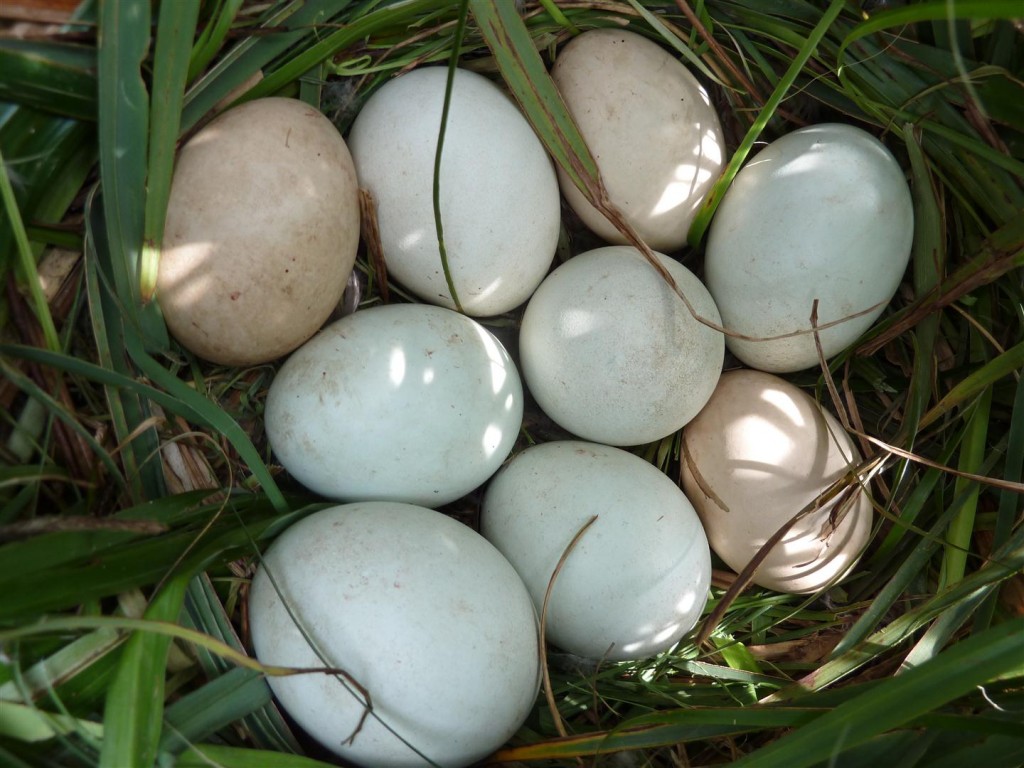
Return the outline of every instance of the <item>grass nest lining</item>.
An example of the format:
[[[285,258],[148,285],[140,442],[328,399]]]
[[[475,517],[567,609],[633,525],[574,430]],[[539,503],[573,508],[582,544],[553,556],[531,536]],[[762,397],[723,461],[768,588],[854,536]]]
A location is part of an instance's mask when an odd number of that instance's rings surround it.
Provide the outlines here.
[[[578,30],[628,25],[683,57],[714,93],[732,159],[721,189],[759,143],[825,119],[857,124],[883,139],[907,170],[915,196],[915,252],[899,294],[869,333],[827,367],[787,377],[842,415],[881,468],[871,486],[879,514],[869,549],[853,577],[824,593],[800,597],[737,586],[735,575],[719,571],[702,624],[672,651],[639,664],[595,664],[554,652],[546,659],[557,717],[542,696],[524,727],[495,760],[533,765],[699,766],[1020,765],[1024,760],[1024,529],[1021,525],[1024,453],[1024,285],[1024,26],[1015,2],[815,3],[793,0],[539,2],[312,0],[302,2],[87,0],[81,5],[13,2],[0,28],[0,151],[2,155],[0,404],[0,763],[16,766],[318,766],[331,762],[275,709],[261,667],[248,655],[245,598],[257,551],[293,521],[323,506],[275,467],[262,432],[261,413],[274,365],[232,370],[203,363],[172,343],[149,297],[156,258],[176,144],[247,82],[246,98],[277,94],[298,97],[322,109],[344,133],[368,94],[398,71],[453,60],[506,83],[529,115],[544,78],[508,65],[512,52],[536,51],[545,63]],[[407,300],[361,248],[357,269],[360,305]],[[675,478],[679,471],[678,440],[674,437],[636,451]],[[678,257],[699,269],[707,206]],[[566,211],[563,258],[594,244]],[[583,147],[570,141],[563,161],[578,163],[582,185],[599,193]],[[468,498],[444,510],[473,525],[476,500]],[[564,125],[540,122],[534,128],[555,145],[566,137]],[[536,413],[527,426],[536,439],[558,434]],[[517,315],[489,323],[512,334]]]

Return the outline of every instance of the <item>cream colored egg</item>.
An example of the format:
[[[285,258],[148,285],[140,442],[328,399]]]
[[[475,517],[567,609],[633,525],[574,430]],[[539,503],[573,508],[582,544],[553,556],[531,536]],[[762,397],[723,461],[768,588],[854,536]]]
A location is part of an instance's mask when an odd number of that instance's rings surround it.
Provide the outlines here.
[[[272,360],[292,351],[315,333],[338,303],[354,263],[359,237],[359,213],[355,170],[344,140],[325,115],[301,101],[281,97],[250,101],[219,116],[187,142],[178,156],[171,190],[157,284],[157,298],[170,331],[182,345],[206,360],[226,365],[248,365]]]
[[[478,762],[509,739],[534,707],[539,683],[538,625],[531,598],[513,568],[490,543],[467,526],[432,510],[400,503],[370,502],[333,507],[314,513],[290,527],[266,550],[249,596],[249,615],[256,657],[265,664],[305,668],[343,668],[347,676],[317,673],[267,678],[275,696],[299,725],[335,754],[353,763],[380,768],[438,765],[454,768]],[[368,714],[364,694],[373,702]]]
[[[902,169],[883,144],[860,128],[839,124],[823,124],[794,131],[761,150],[735,177],[711,223],[706,253],[706,281],[729,331],[760,339],[802,331],[800,335],[766,341],[728,337],[728,349],[749,366],[771,372],[792,372],[819,364],[812,331],[811,315],[818,300],[816,328],[840,321],[819,333],[826,360],[843,351],[872,325],[894,295],[908,263],[913,239],[913,203]]]
[[[725,148],[720,123],[707,92],[677,57],[653,41],[628,31],[599,28],[576,36],[558,55],[551,75],[597,163],[611,199],[648,245],[657,250],[670,251],[683,246],[694,215],[724,166]],[[560,168],[559,179],[564,197],[589,228],[610,243],[626,243],[625,238],[584,196]]]
[[[778,377],[758,371],[744,370],[724,373],[709,403],[683,431],[683,487],[703,521],[711,547],[728,566],[738,572],[745,568],[770,537],[829,486],[846,475],[862,458],[853,443],[836,419],[795,386]],[[858,490],[851,504],[839,508],[834,500],[798,522],[766,556],[753,579],[756,584],[781,592],[806,593],[817,591],[847,575],[868,542],[872,525],[872,504],[866,492]]]
[[[563,553],[590,518],[597,517],[571,550],[554,583],[546,616],[547,639],[563,650],[591,659],[624,660],[645,658],[672,647],[697,623],[706,602],[711,573],[709,548],[698,517],[678,486],[649,462],[620,449],[583,441],[557,441],[531,446],[515,456],[489,483],[481,510],[481,532],[507,557],[524,581],[540,613],[552,577]]]
[[[519,337],[522,370],[527,386],[545,413],[564,428],[582,438],[612,445],[636,445],[661,439],[682,427],[694,417],[711,395],[721,371],[725,348],[722,334],[696,320],[680,297],[636,249],[626,246],[609,246],[580,254],[551,272],[531,299],[524,314]],[[719,321],[718,312],[708,291],[688,269],[663,254],[654,254],[699,315],[715,324]]]
[[[558,238],[561,208],[554,168],[537,136],[513,102],[489,79],[467,70],[455,71],[439,176],[440,209],[448,267],[463,311],[471,316],[492,316],[512,309],[525,302],[550,268]],[[439,251],[433,199],[435,159],[447,78],[447,68],[426,66],[389,81],[369,98],[352,126],[349,141],[361,184],[372,193],[376,204],[380,238],[389,275],[427,302],[455,309]]]

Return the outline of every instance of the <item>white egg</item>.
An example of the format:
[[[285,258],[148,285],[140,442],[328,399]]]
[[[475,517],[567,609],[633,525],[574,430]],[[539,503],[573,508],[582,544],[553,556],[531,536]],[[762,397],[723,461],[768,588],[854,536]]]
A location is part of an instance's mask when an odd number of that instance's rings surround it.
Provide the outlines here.
[[[565,651],[592,659],[627,660],[647,657],[672,647],[695,625],[705,605],[710,581],[710,551],[695,510],[674,482],[649,463],[621,449],[580,441],[558,441],[531,446],[514,457],[494,478],[486,492],[481,512],[481,532],[508,558],[526,584],[539,614],[555,568],[570,542],[593,515],[597,516],[568,556],[554,584],[546,616],[547,639]]]
[[[838,124],[823,124],[794,131],[765,147],[736,175],[711,223],[706,253],[706,282],[718,305],[726,328],[757,340],[802,330],[807,333],[771,341],[753,341],[729,337],[726,345],[748,366],[771,372],[792,372],[819,364],[810,322],[814,303],[818,299],[817,326],[843,321],[819,332],[826,360],[844,350],[872,325],[894,295],[908,263],[913,237],[912,199],[902,169],[883,144],[860,128]]]
[[[457,499],[484,483],[498,468],[512,448],[522,423],[523,395],[519,374],[501,343],[481,325],[467,317],[440,307],[408,304],[363,309],[332,324],[294,353],[281,368],[269,389],[264,423],[273,452],[288,471],[306,487],[326,497],[345,501],[390,500],[434,507]]]
[[[537,697],[539,678],[538,627],[532,601],[511,565],[484,538],[466,526],[432,510],[400,503],[364,502],[319,511],[288,528],[265,552],[249,596],[250,623],[255,654],[263,664],[303,668],[341,668],[351,677],[319,673],[268,677],[273,693],[291,716],[312,736],[343,759],[375,768],[435,765],[457,768],[480,760],[509,740],[531,710]],[[366,710],[363,697],[352,681],[369,694],[373,709],[359,727]]]
[[[631,246],[610,246],[580,254],[556,269],[545,280],[527,305],[520,332],[521,365],[527,386],[544,412],[562,427],[583,438],[612,445],[634,445],[655,441],[675,432],[696,415],[712,393],[722,367],[724,352],[723,334],[699,323],[655,269]],[[721,318],[707,289],[687,268],[662,254],[655,254],[700,316],[718,324]]]
[[[512,101],[494,83],[473,72],[458,69],[454,79],[440,171],[440,208],[448,265],[463,311],[474,316],[491,316],[510,310],[526,301],[551,266],[558,238],[560,218],[558,185],[553,166],[537,136]],[[434,165],[447,76],[447,68],[429,67],[414,70],[388,82],[370,97],[352,126],[349,141],[361,185],[372,193],[376,201],[381,241],[389,274],[423,300],[451,308],[455,307],[443,272],[433,210]]]
[[[725,147],[720,123],[706,90],[680,61],[666,49],[638,34],[617,29],[593,29],[577,36],[558,54],[551,75],[601,171],[611,201],[617,206],[649,246],[666,252],[684,246],[689,226],[725,163]],[[567,201],[588,227],[609,243],[626,243],[620,232],[588,202],[567,175],[559,168],[560,186]]]
[[[746,567],[771,536],[827,488],[851,470],[861,458],[853,442],[836,419],[795,386],[778,377],[758,371],[743,370],[724,373],[709,403],[684,431],[683,487],[702,519],[711,547],[737,573]],[[812,593],[843,577],[854,566],[869,538],[872,525],[872,504],[867,494],[859,490],[848,511],[833,501],[796,523],[764,560],[753,580],[758,585],[781,592]]]

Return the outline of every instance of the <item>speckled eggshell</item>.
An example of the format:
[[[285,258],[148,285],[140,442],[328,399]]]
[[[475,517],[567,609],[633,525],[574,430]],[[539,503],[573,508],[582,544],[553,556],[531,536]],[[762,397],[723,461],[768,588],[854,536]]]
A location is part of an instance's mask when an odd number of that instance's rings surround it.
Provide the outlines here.
[[[698,517],[682,491],[653,465],[621,449],[580,441],[557,441],[531,446],[515,456],[490,482],[481,511],[481,531],[508,559],[522,577],[540,614],[550,579],[566,547],[592,516],[598,516],[574,546],[555,582],[546,614],[547,639],[564,651],[592,659],[627,660],[645,658],[672,647],[696,624],[706,602],[710,579],[710,551]]]
[[[580,254],[549,274],[527,305],[520,332],[520,362],[528,388],[546,414],[564,428],[584,439],[620,446],[636,445],[662,439],[691,420],[711,395],[721,371],[724,355],[723,335],[697,321],[659,273],[631,246],[610,246]],[[686,267],[662,254],[655,254],[701,317],[719,323],[719,314],[707,289]]]
[[[676,56],[654,42],[635,33],[613,29],[594,29],[576,36],[558,53],[551,75],[598,165],[610,198],[650,247],[668,252],[683,246],[695,213],[722,170],[725,160],[725,146],[718,116],[706,91]],[[588,227],[609,243],[626,243],[621,233],[587,201],[567,175],[559,168],[560,187],[567,201]]]
[[[730,350],[748,366],[770,372],[792,372],[819,364],[810,322],[814,301],[818,299],[817,326],[844,321],[819,333],[826,360],[844,350],[872,325],[894,295],[908,263],[913,239],[913,206],[903,171],[884,145],[862,129],[840,124],[823,124],[794,131],[765,147],[741,170],[729,188],[711,224],[706,253],[706,282],[718,305],[726,328],[743,335],[760,339],[802,330],[808,333],[770,341],[753,341],[731,337],[726,340]]]
[[[522,422],[523,396],[519,374],[503,346],[488,330],[468,317],[438,306],[404,304],[366,308],[331,324],[292,355],[280,369],[269,390],[265,412],[265,428],[275,456],[298,481],[318,494],[341,501],[390,500],[435,507],[454,500],[483,484],[505,460],[517,437]]]
[[[711,547],[737,573],[745,568],[772,535],[861,459],[858,450],[837,420],[797,387],[776,376],[758,371],[744,370],[724,373],[709,403],[683,432],[683,487],[703,521]],[[872,506],[868,495],[861,491],[835,526],[829,516],[838,512],[835,501],[798,522],[766,557],[753,579],[755,583],[778,592],[813,593],[842,578],[855,564],[868,541],[872,525]]]
[[[531,598],[510,564],[485,539],[465,525],[432,510],[398,503],[370,502],[331,507],[305,518],[287,529],[266,551],[249,593],[249,616],[256,657],[264,664],[304,668],[333,667],[344,669],[372,698],[373,714],[360,723],[365,711],[359,694],[339,677],[322,673],[267,678],[276,698],[301,727],[338,756],[361,765],[383,768],[439,765],[456,768],[477,762],[506,742],[525,719],[536,701],[539,681],[538,626]],[[320,659],[300,632],[297,621],[324,655]]]
[[[171,189],[157,283],[157,297],[169,330],[181,344],[205,360],[238,367],[273,360],[297,348],[320,328],[340,300],[355,260],[360,228],[356,172],[346,144],[331,122],[319,111],[295,99],[265,97],[234,108],[212,121],[185,144],[178,157]]]
[[[558,185],[553,166],[537,136],[516,106],[490,79],[461,68],[455,73],[440,170],[440,207],[448,265],[462,309],[471,316],[494,316],[517,307],[527,299],[549,270],[558,240],[560,213]],[[381,241],[389,275],[427,302],[455,308],[443,270],[436,229],[433,202],[434,167],[447,75],[445,67],[424,67],[409,72],[386,83],[368,99],[351,128],[349,142],[362,186],[371,192],[375,200]]]

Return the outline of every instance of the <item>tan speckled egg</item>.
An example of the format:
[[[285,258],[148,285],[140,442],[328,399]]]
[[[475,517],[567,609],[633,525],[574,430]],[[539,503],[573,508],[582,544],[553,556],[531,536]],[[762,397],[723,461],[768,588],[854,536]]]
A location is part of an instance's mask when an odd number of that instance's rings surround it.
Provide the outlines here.
[[[777,376],[757,371],[743,370],[724,373],[707,405],[683,431],[683,488],[702,520],[712,549],[732,570],[741,571],[774,533],[861,460],[857,448],[837,420],[800,389]],[[867,494],[860,490],[841,516],[834,501],[799,521],[769,553],[752,579],[758,585],[781,592],[808,593],[817,591],[849,574],[868,541],[872,525],[872,504]]]
[[[249,365],[273,360],[297,348],[320,328],[340,299],[354,263],[359,236],[359,212],[355,169],[345,142],[331,122],[317,110],[295,99],[268,98],[250,101],[219,116],[184,145],[178,158],[171,190],[156,294],[169,329],[182,345],[206,360],[225,365]]]
[[[655,250],[672,251],[683,245],[695,214],[725,163],[725,147],[720,122],[706,91],[678,58],[659,45],[633,32],[597,28],[576,36],[559,54],[551,74],[598,165],[610,198],[645,241]],[[625,244],[625,238],[584,196],[559,168],[560,188],[568,203],[590,229],[610,243]]]

